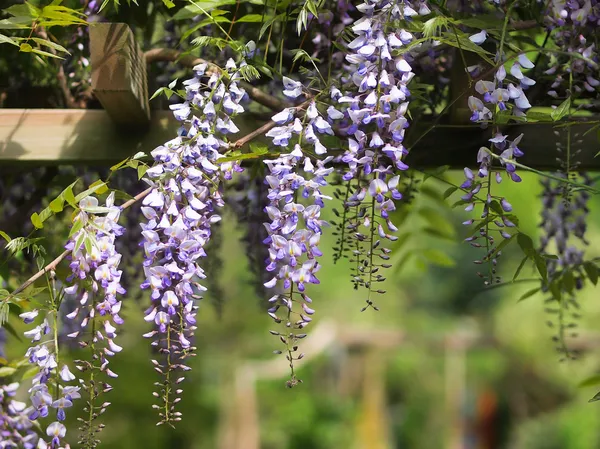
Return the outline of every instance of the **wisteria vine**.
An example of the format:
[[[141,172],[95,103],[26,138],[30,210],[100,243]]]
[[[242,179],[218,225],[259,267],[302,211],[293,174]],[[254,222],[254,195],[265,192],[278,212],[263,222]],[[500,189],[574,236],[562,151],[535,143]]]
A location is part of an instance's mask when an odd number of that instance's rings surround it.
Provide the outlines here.
[[[262,307],[277,326],[269,331],[283,344],[273,352],[284,355],[290,367],[289,388],[301,382],[297,362],[306,356],[301,347],[319,307],[323,245],[332,212],[333,261],[347,264],[352,285],[365,297],[362,311],[379,309],[375,297],[386,293],[386,270],[402,257],[398,231],[408,223],[400,211],[430,175],[450,186],[442,199],[457,195],[456,204],[469,213],[467,243],[483,252],[476,262],[485,288],[504,285],[498,261],[508,244],[517,241],[525,256],[512,281],[529,261],[540,274],[538,291],[545,294],[558,349],[566,359],[576,357],[566,341],[574,334],[580,306],[576,294],[588,283],[597,284],[598,267],[574,241],[585,244],[590,194],[596,193],[593,177],[580,171],[583,136],[574,126],[599,127],[591,115],[597,112],[600,86],[597,51],[600,4],[597,0],[554,0],[525,6],[516,1],[440,2],[393,0],[307,2],[292,3],[286,11],[253,28],[261,14],[230,18],[219,9],[196,16],[187,39],[209,22],[211,33],[194,37],[192,45],[207,61],[169,50],[150,53],[160,63],[177,62],[193,71],[193,77],[161,89],[169,98],[172,113],[179,126],[176,136],[145,155],[140,153],[114,166],[103,180],[78,193],[70,186],[31,220],[36,229],[68,207],[73,208],[65,251],[47,266],[39,241],[4,238],[20,251],[31,247],[41,270],[12,293],[2,289],[0,316],[8,315],[8,303],[18,306],[30,344],[22,361],[8,368],[7,381],[0,388],[0,448],[66,448],[73,432],[65,426],[67,414],[80,409],[78,443],[87,449],[98,446],[115,373],[110,358],[125,350],[116,342],[124,321],[120,315],[130,284],[123,280],[123,260],[135,254],[120,253],[124,233],[138,243],[142,260],[145,336],[150,342],[151,364],[160,377],[153,385],[159,424],[173,426],[183,418],[177,405],[183,398],[183,381],[189,375],[198,337],[197,318],[204,292],[221,269],[206,257],[224,206],[229,203],[242,225],[256,293],[263,297]],[[480,132],[479,139],[463,171],[465,177],[455,185],[450,178],[419,166],[419,143],[439,125]],[[503,181],[520,183],[527,169],[543,177],[541,237],[538,246],[523,232],[510,200],[496,190]],[[533,138],[523,126],[539,122],[556,127],[558,159],[551,174],[525,166]],[[123,168],[134,168],[147,189],[119,205],[113,174]],[[38,279],[45,280],[46,303],[30,307],[24,296]],[[79,29],[73,41],[80,67],[88,64],[82,49],[87,37],[83,22],[72,19]],[[140,229],[131,229],[121,220],[125,210],[135,204],[143,217]],[[296,14],[298,42],[287,36],[286,26]],[[87,16],[98,18],[98,1],[85,2]],[[540,44],[522,31],[539,30]],[[41,11],[31,30],[48,20]],[[72,87],[87,87],[87,79],[73,80]],[[247,122],[258,123],[253,131],[241,133]],[[58,265],[68,260],[68,274],[64,277]],[[27,38],[16,37],[14,42],[20,49]],[[286,39],[298,47],[289,52]],[[459,106],[469,113],[462,121]],[[17,379],[25,369],[28,379]]]

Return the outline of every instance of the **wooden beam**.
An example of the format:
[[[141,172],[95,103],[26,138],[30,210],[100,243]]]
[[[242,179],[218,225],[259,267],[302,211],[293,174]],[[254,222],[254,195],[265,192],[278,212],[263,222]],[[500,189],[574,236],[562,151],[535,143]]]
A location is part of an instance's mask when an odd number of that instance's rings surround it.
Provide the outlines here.
[[[21,162],[64,164],[88,164],[95,163],[107,165],[117,162],[139,151],[149,152],[157,146],[176,137],[178,125],[170,111],[153,111],[148,131],[118,130],[105,110],[49,109],[0,109],[0,163]],[[414,168],[430,168],[445,165],[458,169],[468,166],[475,167],[478,148],[489,144],[490,129],[484,130],[477,127],[441,127],[433,130],[418,142],[407,158],[407,163]],[[551,126],[544,124],[526,124],[506,127],[504,131],[511,139],[525,132],[520,147],[526,154],[520,161],[528,166],[542,170],[558,169],[556,145],[557,138]],[[582,150],[577,157],[581,170],[600,171],[600,158],[594,157],[600,149],[595,131],[587,132],[595,125],[583,123],[572,127],[572,133],[579,136],[572,140],[582,140],[576,147]],[[238,136],[243,136],[260,126],[261,122],[251,115],[244,115],[235,120],[240,130]],[[428,128],[424,123],[409,130],[406,141],[407,147]]]
[[[145,57],[134,37],[133,32],[126,23],[95,23],[90,26],[90,55],[92,71],[92,88],[93,92],[115,123],[124,127],[144,127],[150,123],[150,112]]]
[[[416,145],[412,144],[428,128],[429,124],[423,123],[408,131],[405,144],[411,150],[406,161],[408,165],[420,168],[438,167],[445,165],[458,169],[477,166],[476,160],[479,149],[484,146],[490,147],[491,130],[470,125],[464,126],[440,126],[425,135]],[[501,131],[511,140],[523,133],[519,147],[525,154],[518,162],[539,170],[556,170],[560,168],[560,163],[557,159],[560,155],[557,151],[556,142],[566,142],[566,128],[555,128],[549,123],[527,123],[504,126]],[[594,157],[600,150],[600,146],[594,124],[587,124],[583,121],[571,127],[573,146],[571,152],[580,151],[573,160],[580,162],[579,169],[589,171],[600,171],[600,158]],[[560,136],[555,135],[555,131],[560,131]]]
[[[149,152],[157,146],[175,137],[178,125],[171,117],[171,111],[157,111],[152,115],[149,129],[144,132],[121,132],[115,125],[105,110],[57,109],[0,109],[0,164],[26,162],[48,164],[93,164],[110,165],[140,151]]]

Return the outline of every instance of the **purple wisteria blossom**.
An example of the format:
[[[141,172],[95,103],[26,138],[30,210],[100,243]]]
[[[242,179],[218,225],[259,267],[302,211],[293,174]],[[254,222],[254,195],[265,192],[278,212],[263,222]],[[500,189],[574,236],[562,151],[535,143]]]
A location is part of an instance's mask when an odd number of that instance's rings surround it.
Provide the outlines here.
[[[91,347],[95,351],[92,360],[75,360],[75,368],[96,380],[80,383],[87,395],[87,405],[93,421],[106,410],[106,403],[98,402],[98,391],[107,392],[112,389],[106,378],[116,378],[117,374],[109,368],[109,357],[123,350],[115,341],[118,329],[114,326],[124,324],[119,314],[122,304],[119,297],[126,293],[121,284],[122,270],[118,269],[122,258],[115,246],[116,239],[124,233],[124,228],[118,224],[121,209],[114,204],[114,191],[106,198],[105,205],[100,206],[97,198],[91,196],[83,199],[79,204],[80,210],[74,221],[74,230],[65,248],[70,251],[69,257],[72,274],[67,279],[68,286],[64,288],[65,295],[75,296],[78,300],[76,307],[65,316],[74,323],[75,330],[67,335],[82,347]],[[86,419],[82,425],[81,443],[96,446],[96,433],[102,428],[102,424],[96,425]],[[73,397],[64,397],[54,402],[59,421],[64,421],[65,409],[71,406]],[[60,378],[65,382],[75,381],[75,377],[65,364],[60,371]],[[53,438],[60,438],[62,430],[61,426],[55,426],[52,431]],[[100,380],[99,373],[106,375],[105,380]]]
[[[600,22],[600,3],[596,0],[577,0],[563,1],[554,0],[549,2],[547,12],[544,17],[546,26],[555,45],[569,53],[578,55],[580,57],[572,57],[565,54],[551,54],[549,68],[544,73],[552,77],[553,81],[547,94],[552,98],[563,101],[568,97],[578,96],[582,94],[597,94],[600,88],[600,79],[597,66],[600,61],[597,48],[597,35]]]
[[[337,105],[328,109],[328,118],[338,124],[340,131],[348,136],[347,149],[339,161],[347,166],[342,179],[353,186],[344,206],[346,210],[354,209],[355,213],[345,215],[348,223],[343,226],[351,231],[356,241],[352,253],[357,266],[353,276],[355,287],[363,286],[368,289],[367,307],[372,306],[371,293],[380,291],[373,284],[385,280],[379,272],[380,267],[388,267],[389,254],[390,250],[380,245],[381,240],[395,240],[393,233],[397,230],[389,215],[395,208],[394,201],[403,198],[398,188],[400,178],[397,172],[409,169],[403,160],[407,153],[403,143],[406,128],[410,125],[407,115],[410,98],[408,85],[414,76],[411,54],[405,47],[415,41],[415,36],[406,29],[388,29],[385,24],[390,20],[408,20],[417,15],[423,15],[431,13],[425,2],[400,2],[392,5],[386,1],[371,1],[355,7],[364,15],[350,27],[355,37],[347,46],[346,69],[351,75],[342,79],[342,85],[331,88],[331,98]],[[383,261],[382,265],[372,263],[374,259]]]
[[[28,422],[48,417],[53,417],[57,420],[47,426],[45,431],[50,432],[58,425],[65,427],[59,422],[65,419],[65,408],[72,406],[71,398],[80,397],[78,392],[79,387],[70,387],[65,384],[72,382],[75,378],[64,363],[59,369],[56,357],[56,352],[58,348],[54,347],[53,330],[48,319],[55,313],[54,311],[43,318],[42,322],[23,334],[34,343],[27,351],[26,356],[29,363],[37,367],[37,372],[33,377],[29,391],[31,406],[18,405],[24,427]],[[52,440],[48,444],[41,438],[37,441],[37,447],[51,447],[52,449],[65,446],[61,440],[65,435],[66,429],[56,435],[52,435]],[[36,310],[30,312],[26,312],[20,316],[26,322],[31,323],[32,318],[37,317],[40,313]],[[49,388],[51,382],[53,389],[60,388],[57,397],[53,397]],[[74,392],[75,397],[71,394],[72,388],[77,388]]]
[[[67,364],[57,362],[59,349],[55,345],[59,331],[53,327],[60,321],[56,319],[61,298],[64,294],[75,295],[79,305],[65,317],[78,323],[77,330],[67,335],[83,347],[93,346],[95,350],[92,360],[75,360],[75,366],[79,371],[89,373],[102,372],[109,377],[116,377],[115,373],[109,369],[107,356],[111,356],[122,349],[115,343],[116,329],[111,323],[123,324],[119,314],[121,303],[117,296],[126,293],[119,283],[121,272],[118,268],[120,256],[115,249],[115,238],[123,233],[123,228],[117,223],[121,210],[114,205],[114,194],[110,193],[104,206],[99,206],[98,200],[91,196],[81,200],[78,213],[73,220],[73,230],[66,247],[72,273],[67,279],[68,286],[59,292],[54,292],[53,307],[46,316],[41,316],[39,309],[22,313],[21,317],[26,324],[32,324],[41,317],[42,321],[24,334],[33,344],[27,351],[26,356],[31,364],[37,366],[38,372],[34,375],[30,389],[31,403],[28,414],[30,420],[51,417],[57,419],[45,428],[50,442],[40,439],[39,446],[55,448],[65,446],[62,440],[66,434],[66,428],[62,422],[66,419],[66,410],[73,406],[73,400],[80,398],[80,388],[88,392],[88,409],[93,419],[105,411],[107,403],[95,404],[100,384],[100,391],[109,391],[111,386],[97,377],[92,386],[83,379],[77,379]],[[91,437],[94,447],[97,440],[95,434],[102,425],[93,427],[91,422],[84,421],[82,442],[88,442],[87,436]],[[77,381],[81,386],[74,386]]]
[[[311,101],[308,105],[302,121],[297,116],[295,107],[274,115],[273,120],[283,126],[270,130],[267,134],[277,146],[294,146],[291,152],[282,154],[276,159],[264,160],[270,172],[266,177],[269,204],[265,209],[271,222],[265,224],[268,235],[264,242],[270,247],[266,270],[274,276],[263,285],[271,290],[281,284],[283,291],[275,294],[269,299],[270,307],[267,312],[276,323],[284,322],[291,332],[281,333],[271,330],[272,334],[277,335],[286,347],[286,355],[292,371],[288,386],[294,386],[299,380],[295,377],[293,361],[303,357],[294,353],[298,350],[297,343],[304,335],[291,330],[300,330],[309,324],[315,311],[310,305],[312,301],[307,292],[308,285],[321,283],[316,275],[320,268],[317,258],[322,255],[319,246],[323,226],[328,225],[320,217],[324,199],[331,199],[320,191],[327,184],[326,177],[334,170],[325,166],[333,158],[329,157],[322,159],[312,158],[302,146],[308,147],[317,155],[325,155],[328,151],[318,138],[318,134],[334,134],[331,125],[319,112],[315,102]],[[284,94],[292,96],[287,85]],[[286,134],[285,145],[280,138]]]
[[[206,288],[199,283],[206,276],[198,263],[206,254],[204,249],[211,236],[211,225],[221,220],[216,211],[224,204],[221,194],[221,184],[232,177],[233,172],[242,171],[237,162],[218,162],[224,157],[221,151],[227,148],[226,136],[238,132],[232,118],[244,110],[240,102],[245,96],[244,90],[239,87],[237,82],[239,75],[235,65],[231,59],[227,64],[228,85],[218,74],[211,75],[206,84],[200,81],[206,70],[206,63],[194,67],[195,77],[184,82],[186,93],[185,102],[172,107],[175,117],[182,122],[180,136],[153,150],[154,165],[147,171],[144,180],[153,188],[143,201],[142,211],[147,221],[142,226],[145,280],[141,287],[150,291],[151,306],[145,312],[145,320],[153,325],[154,329],[143,336],[153,339],[152,344],[161,355],[161,360],[153,360],[156,371],[165,376],[165,382],[156,384],[161,388],[155,395],[163,404],[154,406],[160,410],[160,424],[181,421],[181,413],[174,410],[181,390],[174,386],[185,379],[181,376],[174,377],[175,372],[190,370],[185,360],[195,352],[192,339],[196,324],[197,300]]]
[[[502,281],[496,274],[497,259],[501,256],[501,251],[496,250],[494,233],[506,240],[513,236],[509,228],[516,227],[511,215],[512,206],[505,198],[494,196],[491,188],[493,180],[499,184],[503,179],[503,170],[509,179],[515,182],[521,182],[521,178],[517,172],[517,159],[525,155],[519,147],[523,134],[518,135],[511,140],[508,134],[503,134],[495,122],[500,113],[516,117],[525,117],[525,111],[531,107],[524,90],[536,83],[523,72],[534,68],[534,65],[525,54],[521,53],[507,60],[510,67],[508,73],[505,66],[506,54],[496,54],[497,69],[492,80],[478,80],[475,84],[475,90],[481,97],[469,96],[468,105],[472,112],[471,121],[482,124],[483,129],[490,123],[494,124],[489,147],[481,147],[477,155],[477,161],[479,168],[475,174],[469,167],[464,168],[465,180],[460,187],[466,193],[460,198],[465,204],[465,211],[472,212],[478,203],[482,206],[481,221],[477,222],[475,232],[466,239],[473,247],[486,248],[486,255],[480,260],[475,260],[476,264],[488,263],[489,269],[487,273],[478,273],[486,285]],[[476,220],[470,219],[463,223],[468,226],[474,224]]]
[[[15,382],[4,386],[0,387],[0,447],[4,449],[16,449],[20,448],[29,449],[33,449],[37,447],[39,438],[33,427],[32,421],[29,417],[33,412],[33,408],[25,403],[14,399],[20,383]]]

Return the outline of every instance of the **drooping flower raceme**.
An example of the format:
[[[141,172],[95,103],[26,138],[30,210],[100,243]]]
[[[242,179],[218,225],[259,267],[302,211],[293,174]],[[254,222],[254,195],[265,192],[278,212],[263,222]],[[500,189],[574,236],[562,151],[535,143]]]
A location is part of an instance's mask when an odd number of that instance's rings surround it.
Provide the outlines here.
[[[275,293],[269,300],[270,306],[268,313],[276,323],[284,322],[288,330],[284,332],[271,331],[286,347],[285,353],[291,369],[291,379],[287,382],[290,387],[299,382],[294,373],[294,361],[302,358],[303,354],[296,355],[298,339],[304,338],[305,334],[297,332],[309,324],[315,311],[311,306],[312,300],[308,295],[307,288],[310,284],[320,284],[317,274],[320,268],[317,258],[322,255],[319,246],[323,226],[328,225],[320,217],[324,199],[330,199],[320,190],[327,185],[326,178],[334,169],[325,167],[332,157],[317,158],[309,156],[309,150],[303,150],[303,145],[319,156],[324,156],[328,151],[318,138],[318,134],[334,134],[330,123],[321,116],[314,100],[310,100],[302,120],[296,114],[300,108],[290,108],[275,115],[272,119],[281,126],[273,128],[266,135],[272,138],[275,145],[279,147],[293,146],[293,151],[283,153],[277,158],[264,161],[270,171],[265,180],[268,185],[268,205],[265,209],[271,222],[265,224],[269,236],[265,241],[269,248],[266,270],[274,276],[264,285],[268,288],[283,287],[283,291]],[[284,79],[285,95],[296,99],[301,93],[301,86],[294,85],[292,80]]]
[[[109,357],[123,350],[115,341],[117,334],[116,325],[122,325],[123,321],[119,314],[122,303],[120,297],[125,291],[121,284],[122,271],[118,269],[122,257],[115,248],[116,239],[124,233],[124,228],[118,224],[121,209],[114,204],[114,191],[107,198],[104,206],[100,206],[97,198],[91,196],[83,199],[80,203],[80,211],[75,219],[70,239],[66,246],[70,253],[69,257],[72,274],[66,281],[71,284],[63,290],[66,295],[75,295],[78,299],[78,306],[65,316],[76,324],[79,328],[66,336],[77,341],[80,347],[89,349],[91,355],[89,359],[74,360],[76,368],[87,375],[87,381],[82,381],[81,385],[87,396],[87,408],[86,419],[82,421],[80,443],[93,448],[98,444],[97,434],[104,425],[92,423],[105,411],[108,403],[99,401],[100,394],[112,390],[107,378],[114,378],[118,375],[109,368]],[[71,398],[66,398],[59,404],[60,415],[64,417],[64,408],[71,406]],[[62,372],[65,383],[76,378],[64,368]],[[54,427],[54,432],[60,434],[60,429]]]
[[[461,198],[466,205],[465,211],[473,211],[478,203],[482,206],[481,220],[476,223],[473,218],[462,223],[468,226],[475,224],[474,233],[466,239],[472,246],[485,249],[486,253],[481,260],[475,260],[476,264],[488,263],[489,270],[485,273],[478,273],[486,285],[501,282],[500,278],[496,273],[497,258],[502,256],[496,245],[495,232],[504,239],[509,239],[512,235],[509,229],[516,226],[514,218],[510,214],[512,206],[505,198],[492,195],[492,177],[498,185],[503,180],[503,170],[509,179],[515,182],[521,182],[521,177],[516,173],[517,159],[525,154],[519,147],[523,134],[510,140],[508,135],[502,134],[496,125],[497,117],[501,114],[509,114],[515,117],[525,117],[525,111],[531,107],[524,90],[536,83],[522,71],[533,69],[534,65],[525,54],[520,54],[511,59],[509,73],[504,66],[505,55],[497,53],[496,58],[498,65],[493,81],[485,80],[478,80],[475,85],[475,90],[481,97],[469,96],[468,105],[472,112],[471,121],[481,123],[484,128],[490,123],[494,125],[489,147],[481,147],[477,156],[478,170],[475,174],[469,167],[464,168],[465,180],[460,187],[465,193]],[[500,166],[494,168],[494,163]]]
[[[26,355],[30,363],[37,366],[39,372],[33,377],[30,392],[32,405],[29,419],[33,420],[50,416],[57,419],[45,428],[49,441],[40,438],[39,447],[61,447],[67,430],[63,422],[66,417],[66,410],[73,405],[73,400],[81,398],[81,387],[87,394],[87,420],[82,420],[82,433],[80,442],[94,448],[98,442],[96,433],[104,426],[91,423],[105,410],[108,403],[97,404],[99,394],[110,390],[111,386],[98,376],[101,372],[110,377],[117,377],[108,367],[108,357],[120,351],[121,347],[115,343],[116,329],[113,325],[123,323],[118,313],[122,304],[117,296],[126,292],[119,284],[121,272],[118,268],[120,256],[115,250],[115,238],[123,233],[123,228],[117,223],[121,210],[114,205],[114,193],[107,198],[105,206],[99,206],[98,200],[93,197],[84,198],[79,204],[80,210],[74,220],[70,239],[66,246],[72,274],[67,280],[69,286],[62,292],[54,292],[51,310],[38,325],[23,334],[34,343],[27,351]],[[75,368],[88,375],[88,380],[78,379],[81,386],[76,386],[77,379],[67,364],[58,362],[59,308],[63,293],[77,296],[79,306],[66,317],[78,323],[78,329],[68,335],[84,348],[89,348],[91,353],[89,360],[75,360]],[[39,318],[40,310],[22,313],[21,317],[26,324],[31,324]]]
[[[231,118],[244,110],[240,102],[246,94],[237,84],[238,74],[232,59],[226,64],[227,72],[222,75],[212,74],[204,85],[206,63],[195,67],[195,77],[184,82],[187,95],[183,103],[172,106],[175,117],[182,122],[180,136],[153,150],[154,165],[146,172],[145,181],[153,188],[143,201],[142,211],[147,221],[142,226],[145,280],[141,287],[150,290],[151,306],[145,311],[145,320],[153,325],[154,329],[145,335],[160,354],[160,359],[153,360],[157,372],[164,376],[164,382],[155,383],[160,389],[155,394],[159,399],[160,424],[180,421],[181,413],[174,410],[181,391],[177,385],[184,379],[178,372],[190,370],[185,360],[193,354],[192,336],[196,326],[197,299],[205,288],[198,282],[206,276],[199,264],[202,257],[206,255],[204,248],[211,236],[211,225],[221,220],[216,210],[224,205],[221,195],[221,184],[223,180],[231,179],[233,172],[242,170],[236,162],[218,162],[227,146],[226,136],[239,131]],[[229,78],[228,84],[223,80]]]
[[[329,118],[339,124],[340,131],[348,136],[348,148],[339,161],[347,166],[343,173],[343,180],[349,183],[342,228],[342,233],[348,233],[349,239],[341,238],[338,252],[343,253],[349,245],[355,265],[353,277],[356,288],[363,286],[368,290],[367,307],[373,306],[370,294],[383,292],[374,285],[386,279],[378,271],[389,266],[390,250],[381,245],[381,240],[396,240],[393,234],[397,229],[389,216],[395,209],[394,201],[402,198],[399,188],[400,177],[395,173],[408,169],[402,158],[408,153],[403,144],[405,131],[409,124],[407,116],[410,96],[408,85],[414,76],[410,52],[405,49],[416,37],[406,29],[389,30],[386,26],[389,20],[410,20],[413,16],[430,12],[425,2],[402,2],[372,1],[356,6],[363,15],[351,28],[355,38],[348,45],[349,53],[346,58],[349,77],[342,80],[341,90],[334,86],[331,91],[331,98],[336,104],[327,110]]]
[[[32,421],[48,417],[57,419],[45,428],[46,432],[51,439],[49,444],[42,437],[38,441],[38,447],[44,448],[48,446],[54,449],[63,446],[62,439],[66,433],[66,428],[62,422],[65,418],[65,408],[72,406],[72,399],[80,398],[79,387],[64,385],[76,379],[65,363],[59,367],[57,360],[58,349],[54,344],[56,340],[52,334],[55,332],[48,319],[56,315],[56,311],[53,311],[43,318],[42,322],[24,333],[25,337],[31,339],[32,345],[26,353],[29,363],[37,367],[37,372],[32,379],[31,386],[29,390],[30,395],[31,407],[26,407],[28,420]],[[26,324],[32,324],[39,314],[37,309],[20,315]],[[55,434],[56,429],[61,430]],[[52,395],[55,391],[57,396]]]

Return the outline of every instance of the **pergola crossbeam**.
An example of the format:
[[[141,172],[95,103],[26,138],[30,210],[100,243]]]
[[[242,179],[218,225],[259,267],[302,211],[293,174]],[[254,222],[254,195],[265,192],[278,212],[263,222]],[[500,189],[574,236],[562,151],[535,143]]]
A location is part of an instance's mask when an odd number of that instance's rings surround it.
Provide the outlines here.
[[[178,121],[174,120],[170,111],[152,111],[149,127],[145,130],[120,130],[105,110],[53,109],[0,109],[0,163],[65,164],[89,164],[110,165],[140,151],[148,152],[177,136]],[[490,131],[475,127],[447,127],[441,126],[426,134],[412,149],[406,161],[413,168],[430,168],[447,165],[455,169],[476,165],[477,152],[481,146],[489,146]],[[550,124],[523,124],[505,127],[505,132],[513,138],[522,132],[526,133],[519,147],[526,153],[520,161],[526,165],[541,170],[551,170],[559,168],[558,153],[556,149],[557,138]],[[571,126],[575,144],[573,151],[580,151],[576,158],[579,163],[579,170],[600,171],[600,158],[594,157],[600,149],[592,124],[581,123]],[[262,124],[254,116],[241,116],[236,120],[242,137]],[[411,129],[406,143],[409,147],[412,140],[427,130],[428,124],[422,124],[416,129]]]

